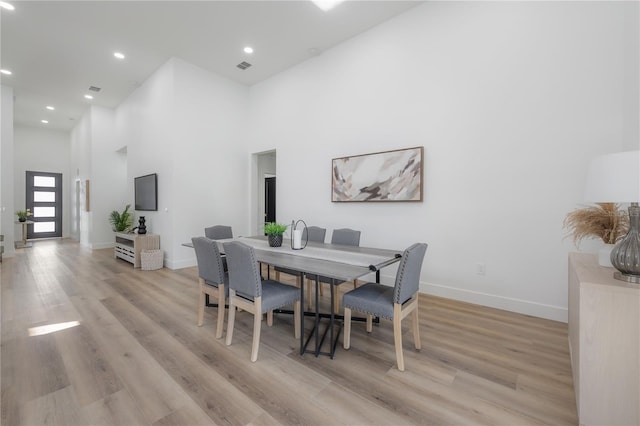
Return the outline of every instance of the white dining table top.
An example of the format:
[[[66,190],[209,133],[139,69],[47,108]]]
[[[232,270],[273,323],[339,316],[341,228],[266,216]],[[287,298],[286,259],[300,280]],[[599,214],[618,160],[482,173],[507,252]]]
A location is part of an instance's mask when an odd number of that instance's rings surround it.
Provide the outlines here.
[[[230,239],[216,240],[220,250],[224,254],[224,243],[234,241],[240,241],[254,248],[257,260],[274,266],[301,271],[306,274],[323,276],[336,279],[336,281],[350,281],[376,271],[380,265],[394,263],[401,257],[402,251],[374,248],[309,242],[306,248],[301,250],[293,250],[290,246],[288,239],[284,240],[281,247],[270,247],[265,236],[253,236],[251,237],[239,237]],[[189,242],[184,246],[192,246]]]

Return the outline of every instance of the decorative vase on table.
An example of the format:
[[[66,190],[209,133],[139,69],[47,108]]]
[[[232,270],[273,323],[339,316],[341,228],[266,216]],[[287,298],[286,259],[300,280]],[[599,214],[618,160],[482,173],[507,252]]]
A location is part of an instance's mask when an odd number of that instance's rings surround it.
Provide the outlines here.
[[[26,222],[26,217],[22,217],[18,218],[18,221],[21,222]]]
[[[139,219],[138,234],[146,234],[147,232],[145,222],[145,217],[143,216],[142,215]]]
[[[268,241],[270,246],[273,247],[281,247],[283,239],[283,235],[268,235]]]
[[[637,203],[633,203],[628,207],[630,224],[628,233],[623,239],[616,244],[611,253],[611,262],[613,267],[618,270],[614,273],[614,278],[636,284],[640,284],[640,207]]]

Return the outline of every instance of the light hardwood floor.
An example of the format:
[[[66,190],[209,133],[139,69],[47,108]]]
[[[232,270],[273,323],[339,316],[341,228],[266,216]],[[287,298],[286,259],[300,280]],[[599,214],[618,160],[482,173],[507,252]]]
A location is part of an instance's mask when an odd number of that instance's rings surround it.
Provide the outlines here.
[[[112,250],[88,250],[69,240],[36,242],[33,248],[18,250],[14,259],[4,259],[1,267],[1,425],[249,425],[301,424],[316,425],[397,425],[408,424],[453,425],[484,424],[489,425],[578,424],[565,324],[424,295],[420,297],[421,352],[414,351],[409,320],[403,325],[406,372],[399,372],[395,366],[392,324],[384,321],[367,336],[362,322],[353,326],[350,351],[338,347],[335,359],[298,354],[298,341],[293,338],[291,315],[276,315],[273,327],[263,326],[258,362],[250,363],[252,315],[238,312],[232,346],[215,339],[216,308],[206,308],[204,326],[197,327],[197,269],[143,271],[115,258]],[[78,320],[79,325],[48,334],[29,336],[29,328]]]

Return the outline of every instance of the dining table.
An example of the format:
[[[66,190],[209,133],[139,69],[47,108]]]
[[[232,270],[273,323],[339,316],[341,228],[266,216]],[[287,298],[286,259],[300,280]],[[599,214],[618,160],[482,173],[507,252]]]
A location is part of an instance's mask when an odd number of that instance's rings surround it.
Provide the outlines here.
[[[315,283],[315,312],[300,310],[300,322],[304,328],[305,317],[314,317],[314,324],[309,334],[300,333],[300,356],[310,352],[316,356],[325,355],[334,358],[343,319],[341,315],[335,314],[334,305],[334,295],[337,285],[359,279],[370,274],[375,274],[376,283],[380,281],[380,271],[384,268],[398,262],[402,255],[402,251],[386,249],[312,242],[308,242],[304,249],[294,249],[286,242],[279,247],[271,247],[265,236],[253,236],[216,240],[220,251],[224,254],[224,242],[239,241],[254,248],[257,261],[263,264],[299,272],[302,284],[307,276]],[[321,278],[323,282],[330,282],[330,312],[321,312],[319,304],[319,289]],[[301,305],[305,306],[305,286],[300,285]],[[330,345],[328,352],[321,349],[328,334]],[[319,333],[322,320],[328,320],[323,333]],[[192,243],[183,243],[184,246],[192,247]],[[267,268],[267,280],[269,278],[270,268]],[[280,310],[275,312],[293,313],[293,312]],[[314,344],[312,348],[308,346],[313,339]],[[340,325],[335,331],[336,324]]]

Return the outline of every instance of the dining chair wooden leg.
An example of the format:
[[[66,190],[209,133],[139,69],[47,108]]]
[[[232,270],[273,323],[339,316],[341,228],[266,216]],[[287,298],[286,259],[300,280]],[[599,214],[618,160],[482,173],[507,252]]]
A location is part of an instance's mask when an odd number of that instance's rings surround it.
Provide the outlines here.
[[[221,339],[223,332],[224,319],[225,307],[225,287],[223,283],[218,286],[218,308],[217,306],[218,312],[217,318],[216,335],[216,339]]]
[[[197,325],[202,327],[203,323],[204,310],[205,300],[205,296],[204,289],[203,287],[204,283],[202,278],[199,278],[199,293],[198,302],[197,321]]]
[[[270,328],[273,324],[273,311],[271,310],[267,312],[267,324]]]
[[[393,323],[394,341],[397,361],[398,371],[404,371],[404,362],[402,346],[402,328],[401,324],[402,318],[401,305],[397,303],[394,304]]]
[[[301,305],[300,301],[296,301],[294,304],[294,338],[299,339],[301,331],[301,327],[300,314]]]
[[[345,307],[344,312],[344,327],[343,348],[345,349],[349,349],[350,347],[351,323],[351,309]]]
[[[259,345],[260,341],[261,325],[262,320],[261,301],[261,297],[256,297],[254,303],[254,309],[255,307],[254,315],[253,338],[252,343],[251,362],[256,362],[258,355]]]
[[[412,317],[413,329],[414,344],[416,349],[419,350],[421,349],[421,344],[419,330],[419,322],[418,307],[418,303],[416,302],[415,308],[414,308]]]
[[[235,313],[236,309],[235,305],[235,290],[230,290],[229,295],[229,308],[228,319],[226,339],[226,345],[231,345],[232,339],[235,320]]]

